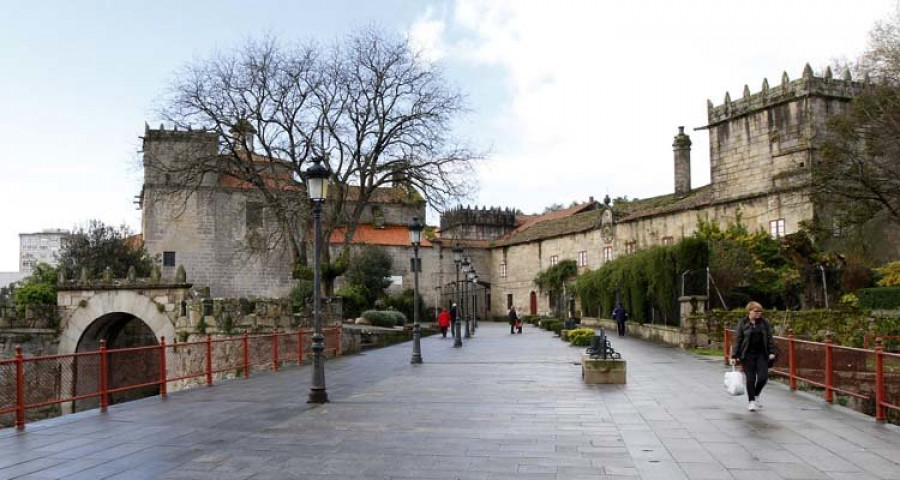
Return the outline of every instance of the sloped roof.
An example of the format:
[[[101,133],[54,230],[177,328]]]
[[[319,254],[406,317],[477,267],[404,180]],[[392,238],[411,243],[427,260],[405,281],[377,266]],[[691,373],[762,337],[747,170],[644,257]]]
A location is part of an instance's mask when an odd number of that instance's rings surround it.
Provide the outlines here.
[[[537,240],[571,234],[591,230],[598,225],[602,209],[585,211],[565,216],[556,216],[548,220],[530,223],[527,228],[517,229],[505,237],[494,242],[494,246],[501,246],[525,243]]]
[[[665,195],[623,203],[615,204],[614,209],[618,215],[617,223],[632,221],[641,218],[681,211],[689,210],[710,205],[712,197],[712,189],[710,184],[690,191],[687,196],[679,198],[672,194]]]
[[[404,226],[390,225],[383,228],[377,228],[372,224],[359,224],[356,229],[353,238],[352,244],[357,244],[387,246],[411,246],[409,239],[409,232],[408,227]],[[334,230],[329,240],[329,244],[342,244],[345,239],[347,231],[346,227],[342,227]],[[430,248],[432,244],[428,239],[423,236],[422,241],[422,247]]]

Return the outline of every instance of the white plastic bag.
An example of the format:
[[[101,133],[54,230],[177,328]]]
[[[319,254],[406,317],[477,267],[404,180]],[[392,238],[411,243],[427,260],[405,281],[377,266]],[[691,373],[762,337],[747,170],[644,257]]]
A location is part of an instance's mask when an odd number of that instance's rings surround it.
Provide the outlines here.
[[[739,396],[745,394],[745,381],[743,373],[736,370],[735,366],[732,366],[732,371],[726,372],[724,378],[724,385],[728,394],[734,396]]]

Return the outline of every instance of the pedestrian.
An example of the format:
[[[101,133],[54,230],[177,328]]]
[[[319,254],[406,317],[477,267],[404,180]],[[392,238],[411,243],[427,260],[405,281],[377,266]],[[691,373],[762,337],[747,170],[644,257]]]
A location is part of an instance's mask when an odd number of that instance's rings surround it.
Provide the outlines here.
[[[622,306],[621,302],[617,302],[616,306],[614,308],[611,313],[613,318],[616,322],[617,326],[618,334],[621,338],[625,336],[626,328],[626,322],[628,315],[627,310]]]
[[[447,310],[442,308],[438,316],[438,325],[442,334],[442,338],[446,338],[447,334],[447,330],[451,323],[451,318],[450,314]]]
[[[455,337],[456,333],[457,311],[457,304],[453,302],[449,312],[450,320],[450,324],[451,336]]]
[[[515,306],[510,306],[508,313],[508,319],[510,326],[511,331],[510,332],[511,334],[515,334],[518,321],[518,317]]]
[[[732,353],[730,362],[732,366],[738,361],[740,362],[746,377],[746,389],[749,401],[748,410],[755,411],[762,408],[760,400],[760,394],[768,379],[768,370],[770,361],[775,359],[777,348],[774,343],[773,336],[770,324],[762,315],[763,309],[760,303],[752,301],[747,304],[747,317],[742,319],[736,328],[737,336]]]

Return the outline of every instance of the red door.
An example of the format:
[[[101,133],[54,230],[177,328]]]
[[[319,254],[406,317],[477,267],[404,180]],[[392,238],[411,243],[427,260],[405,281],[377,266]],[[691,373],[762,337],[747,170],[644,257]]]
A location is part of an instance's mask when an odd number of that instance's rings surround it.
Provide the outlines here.
[[[530,294],[530,315],[534,316],[537,315],[537,299],[536,292],[532,291]]]

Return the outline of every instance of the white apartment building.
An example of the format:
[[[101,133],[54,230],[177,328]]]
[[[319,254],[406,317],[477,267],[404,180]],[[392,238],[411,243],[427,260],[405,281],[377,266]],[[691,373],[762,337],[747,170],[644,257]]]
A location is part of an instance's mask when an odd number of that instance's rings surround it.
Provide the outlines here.
[[[61,249],[70,232],[63,229],[46,229],[40,232],[20,234],[19,271],[23,273],[30,273],[36,264],[41,263],[46,263],[54,266],[57,265],[57,259]]]

